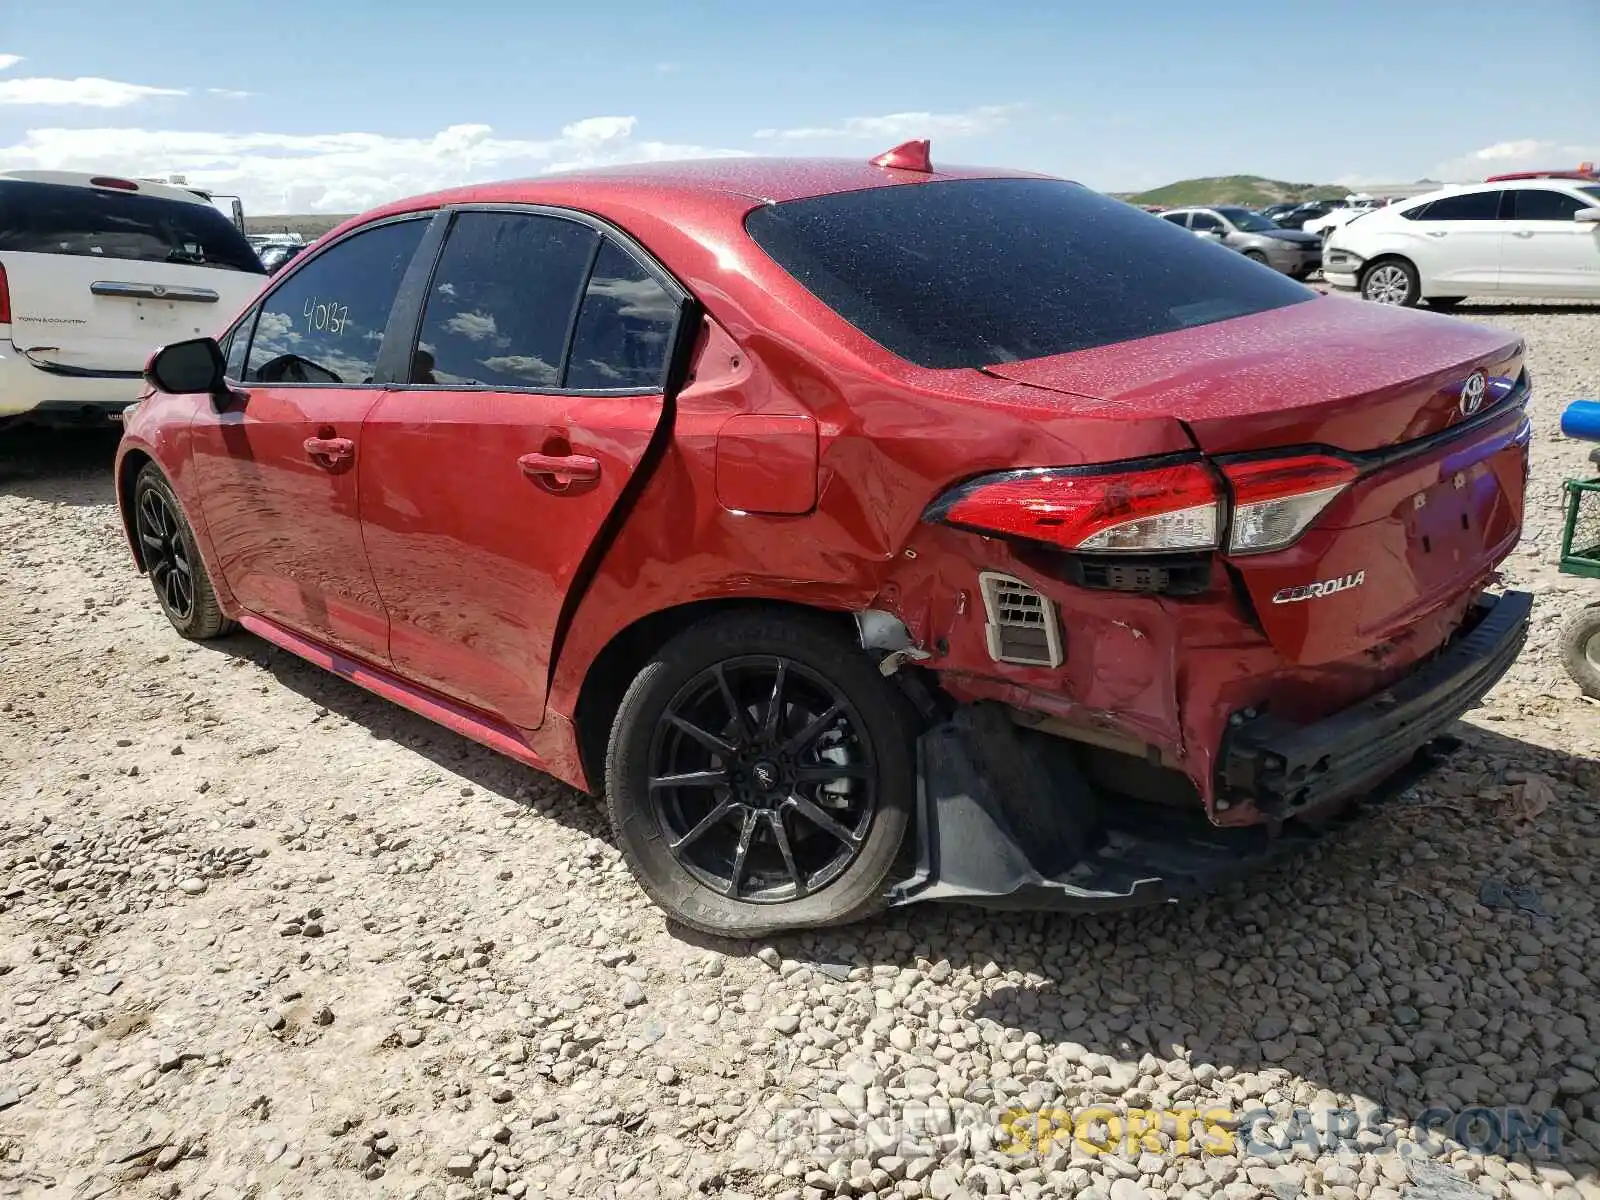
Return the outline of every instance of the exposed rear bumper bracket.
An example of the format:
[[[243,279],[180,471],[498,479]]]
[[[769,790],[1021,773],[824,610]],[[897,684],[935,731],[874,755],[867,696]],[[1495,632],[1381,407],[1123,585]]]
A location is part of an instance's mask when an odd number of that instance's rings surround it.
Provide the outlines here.
[[[1287,816],[1348,794],[1383,774],[1440,733],[1480,700],[1509,669],[1525,642],[1532,606],[1532,595],[1511,591],[1499,597],[1483,597],[1467,630],[1448,642],[1439,655],[1380,694],[1311,725],[1297,727],[1268,713],[1231,730],[1223,745],[1220,774],[1220,794],[1251,800],[1267,816]]]
[[[1070,747],[1052,738],[991,719],[982,706],[967,706],[919,739],[918,751],[917,861],[911,874],[888,893],[890,905],[949,900],[994,908],[1077,911],[1111,910],[1182,899],[1278,860],[1357,820],[1425,775],[1456,743],[1444,731],[1505,673],[1525,639],[1532,597],[1515,592],[1482,601],[1475,624],[1447,644],[1437,658],[1379,696],[1307,727],[1296,728],[1264,718],[1237,730],[1223,754],[1230,784],[1259,782],[1268,810],[1300,765],[1307,769],[1287,795],[1308,797],[1271,824],[1218,829],[1201,813],[1132,802],[1105,805],[1075,767]],[[1296,818],[1292,812],[1339,798],[1350,801],[1335,814]]]

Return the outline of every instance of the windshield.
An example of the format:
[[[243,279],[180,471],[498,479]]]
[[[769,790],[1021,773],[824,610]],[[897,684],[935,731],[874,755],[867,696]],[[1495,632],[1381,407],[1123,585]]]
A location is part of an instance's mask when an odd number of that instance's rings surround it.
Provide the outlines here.
[[[0,250],[27,253],[94,256],[110,259],[202,265],[259,274],[265,271],[254,251],[236,227],[212,206],[112,190],[23,181],[0,182]]]
[[[879,187],[760,206],[745,221],[751,238],[812,293],[867,336],[905,360],[930,368],[976,367],[1048,356],[1165,333],[1308,301],[1317,293],[1161,219],[1077,184],[1051,180],[986,178]]]
[[[1215,210],[1242,232],[1271,232],[1280,228],[1262,214],[1240,207],[1228,207]]]

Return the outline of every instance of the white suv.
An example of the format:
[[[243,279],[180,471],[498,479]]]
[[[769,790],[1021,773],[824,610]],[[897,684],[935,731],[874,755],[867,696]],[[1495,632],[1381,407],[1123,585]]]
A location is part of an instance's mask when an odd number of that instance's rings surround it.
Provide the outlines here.
[[[1600,299],[1600,181],[1585,176],[1555,176],[1501,180],[1442,190],[1358,215],[1330,234],[1323,248],[1323,277],[1333,288],[1358,289],[1365,298],[1383,303],[1413,305],[1424,299],[1431,307],[1446,308],[1470,296]]]
[[[207,200],[181,187],[77,172],[0,172],[0,426],[26,421],[42,424],[106,423],[137,397],[147,357],[163,344],[218,333],[258,290],[266,272],[241,232]]]

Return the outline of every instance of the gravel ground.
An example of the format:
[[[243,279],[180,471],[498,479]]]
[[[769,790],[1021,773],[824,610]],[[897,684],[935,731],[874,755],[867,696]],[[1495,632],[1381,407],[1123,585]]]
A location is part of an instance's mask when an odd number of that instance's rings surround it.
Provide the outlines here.
[[[1447,769],[1303,862],[1188,906],[1094,920],[917,909],[836,933],[719,945],[670,929],[627,876],[592,802],[243,635],[197,647],[172,634],[131,566],[113,515],[106,439],[16,437],[0,450],[0,1175],[0,1195],[243,1197],[873,1196],[1349,1197],[1600,1197],[1600,927],[1593,862],[1600,843],[1600,714],[1562,673],[1552,639],[1586,585],[1554,573],[1560,479],[1584,469],[1583,450],[1558,439],[1555,416],[1570,397],[1600,392],[1600,307],[1466,305],[1462,314],[1524,332],[1536,377],[1536,434],[1527,539],[1506,576],[1540,595],[1533,641],[1514,673],[1460,729],[1466,744]],[[998,1127],[1006,1111],[1045,1112],[1019,1141]],[[1191,1110],[1129,1136],[1138,1111]],[[1514,1153],[1489,1128],[1542,1131]]]

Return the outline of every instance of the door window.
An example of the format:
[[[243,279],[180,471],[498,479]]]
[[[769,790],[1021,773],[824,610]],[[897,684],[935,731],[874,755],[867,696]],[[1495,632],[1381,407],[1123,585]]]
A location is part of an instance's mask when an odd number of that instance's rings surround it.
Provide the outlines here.
[[[1497,220],[1502,193],[1498,191],[1481,191],[1448,196],[1434,201],[1428,206],[1424,219],[1430,221],[1482,221]]]
[[[236,382],[243,381],[246,368],[246,358],[256,314],[253,309],[236,324],[222,349],[226,360],[225,377]]]
[[[1217,217],[1208,213],[1194,213],[1189,227],[1193,230],[1214,231],[1223,231],[1225,227],[1222,221]]]
[[[456,216],[431,285],[409,381],[414,384],[505,389],[559,390],[567,343],[601,234],[577,221],[533,213],[465,212]]]
[[[404,274],[432,218],[420,217],[372,227],[342,240],[298,269],[263,301],[247,359],[245,383],[302,383],[354,386],[371,383],[386,325]]]
[[[1519,220],[1558,221],[1571,223],[1575,212],[1587,206],[1579,198],[1564,193],[1542,189],[1522,189],[1511,192],[1513,203],[1513,218]]]
[[[606,238],[594,263],[574,334],[565,383],[567,390],[612,389],[657,389],[663,386],[680,304],[631,254]]]
[[[1163,219],[1180,227],[1186,227],[1188,222],[1189,214],[1185,212],[1171,213],[1162,215]]]

